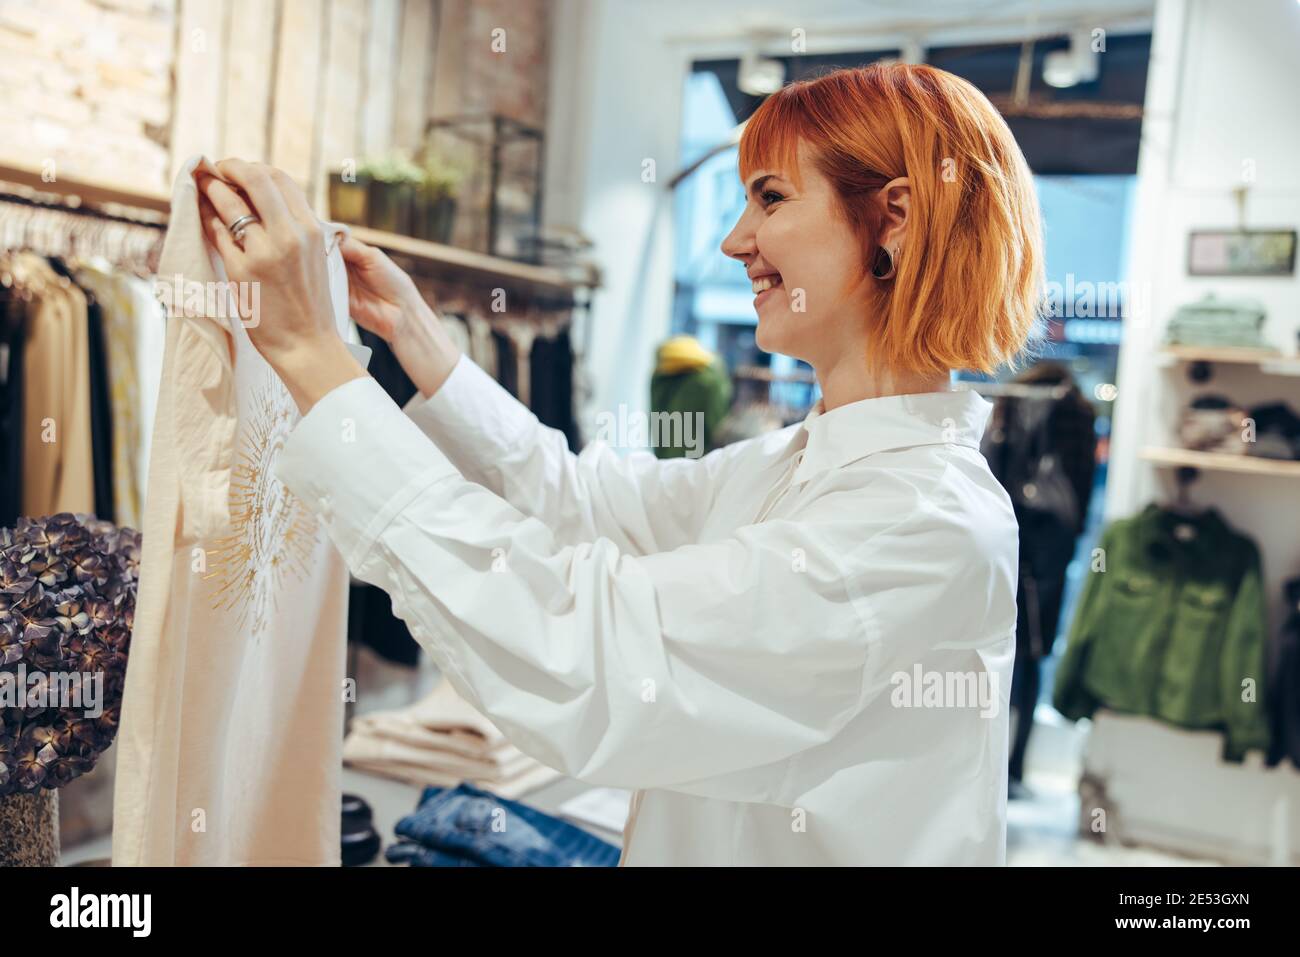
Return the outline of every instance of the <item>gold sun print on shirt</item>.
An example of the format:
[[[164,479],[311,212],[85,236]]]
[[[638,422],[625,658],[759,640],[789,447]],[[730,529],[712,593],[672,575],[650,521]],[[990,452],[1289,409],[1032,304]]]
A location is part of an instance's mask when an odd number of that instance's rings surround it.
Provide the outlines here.
[[[209,572],[203,578],[215,580],[211,608],[235,613],[237,628],[246,629],[254,639],[259,638],[277,611],[279,597],[286,583],[305,579],[311,554],[318,540],[318,525],[309,511],[274,475],[272,467],[294,422],[294,408],[286,389],[271,376],[253,395],[251,411],[242,426],[230,484],[231,533],[213,541],[208,550]]]

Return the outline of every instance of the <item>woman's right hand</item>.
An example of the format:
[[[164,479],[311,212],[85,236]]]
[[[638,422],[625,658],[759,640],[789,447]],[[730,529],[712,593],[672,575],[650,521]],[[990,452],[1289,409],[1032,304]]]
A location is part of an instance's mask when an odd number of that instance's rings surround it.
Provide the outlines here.
[[[385,253],[348,235],[344,238],[339,247],[348,270],[350,314],[359,326],[383,338],[390,346],[404,371],[424,396],[432,396],[450,374],[460,357],[460,352],[447,334],[411,279]]]

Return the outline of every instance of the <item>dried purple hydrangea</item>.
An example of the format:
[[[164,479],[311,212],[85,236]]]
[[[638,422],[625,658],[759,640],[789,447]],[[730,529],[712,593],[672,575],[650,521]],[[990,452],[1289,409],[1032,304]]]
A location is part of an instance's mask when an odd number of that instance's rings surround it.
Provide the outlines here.
[[[140,533],[86,515],[62,513],[42,519],[20,518],[14,529],[0,529],[0,797],[13,792],[59,787],[89,770],[116,735],[137,591],[140,550]],[[98,681],[97,696],[86,691]]]

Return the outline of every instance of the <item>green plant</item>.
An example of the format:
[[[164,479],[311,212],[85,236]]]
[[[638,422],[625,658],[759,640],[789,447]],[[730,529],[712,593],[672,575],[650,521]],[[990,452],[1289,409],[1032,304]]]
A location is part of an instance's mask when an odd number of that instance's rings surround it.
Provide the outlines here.
[[[422,177],[421,188],[429,196],[434,198],[455,196],[465,176],[464,169],[434,154],[425,153],[421,169]]]
[[[363,160],[357,172],[367,175],[374,181],[391,184],[404,184],[418,186],[424,182],[424,171],[404,152],[395,150],[380,157]]]

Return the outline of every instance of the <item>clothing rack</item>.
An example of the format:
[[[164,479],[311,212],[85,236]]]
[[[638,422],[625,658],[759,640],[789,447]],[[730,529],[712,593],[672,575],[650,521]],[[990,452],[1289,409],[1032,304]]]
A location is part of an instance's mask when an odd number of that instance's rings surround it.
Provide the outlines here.
[[[165,228],[164,222],[134,218],[82,204],[62,194],[31,191],[21,192],[0,187],[0,250],[27,250],[41,255],[65,258],[102,258],[115,266],[145,274],[152,272]]]

